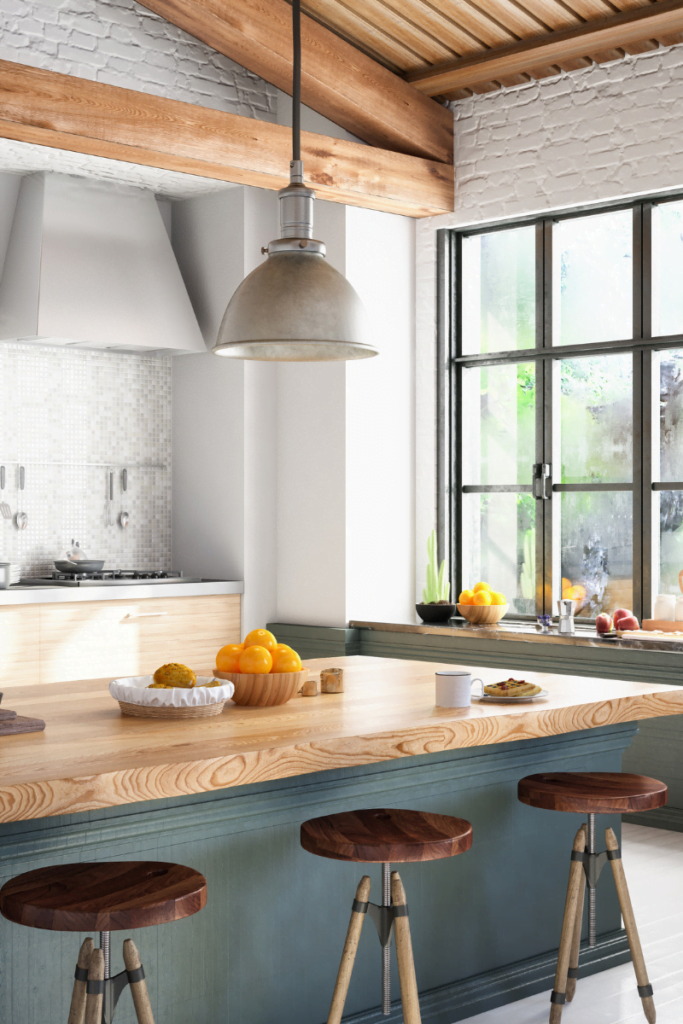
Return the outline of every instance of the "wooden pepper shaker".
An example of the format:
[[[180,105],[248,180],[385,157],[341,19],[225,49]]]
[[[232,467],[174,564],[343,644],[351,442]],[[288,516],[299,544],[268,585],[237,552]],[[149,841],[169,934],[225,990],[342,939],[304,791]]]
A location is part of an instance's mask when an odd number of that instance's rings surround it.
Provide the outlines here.
[[[314,696],[318,696],[318,681],[316,677],[312,677],[306,679],[299,691],[300,694],[305,697]]]
[[[340,693],[344,692],[343,675],[343,669],[339,668],[329,668],[321,671],[321,693]]]

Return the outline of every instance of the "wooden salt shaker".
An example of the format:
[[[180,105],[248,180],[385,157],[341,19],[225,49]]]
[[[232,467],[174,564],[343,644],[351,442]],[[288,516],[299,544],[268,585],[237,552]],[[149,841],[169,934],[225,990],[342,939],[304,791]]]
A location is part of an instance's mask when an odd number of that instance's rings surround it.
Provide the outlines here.
[[[299,691],[300,694],[305,697],[314,696],[318,696],[318,681],[316,677],[306,679]]]
[[[339,668],[329,668],[321,671],[321,693],[340,693],[344,692],[343,675],[343,669]]]

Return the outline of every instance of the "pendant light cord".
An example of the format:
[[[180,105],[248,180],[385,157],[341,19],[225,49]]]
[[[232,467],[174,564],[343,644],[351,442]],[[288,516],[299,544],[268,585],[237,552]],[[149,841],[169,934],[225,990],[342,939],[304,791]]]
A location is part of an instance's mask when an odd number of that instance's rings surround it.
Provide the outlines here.
[[[292,0],[293,24],[293,80],[292,103],[292,139],[293,161],[301,161],[300,128],[301,102],[301,23],[300,0]]]

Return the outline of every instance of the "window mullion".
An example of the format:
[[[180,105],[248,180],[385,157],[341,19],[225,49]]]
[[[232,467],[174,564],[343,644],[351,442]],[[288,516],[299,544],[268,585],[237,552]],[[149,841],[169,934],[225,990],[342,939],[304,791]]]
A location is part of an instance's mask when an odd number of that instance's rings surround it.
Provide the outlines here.
[[[539,578],[537,603],[541,612],[553,615],[553,515],[554,505],[559,499],[554,497],[551,486],[550,497],[536,503],[540,513],[540,527],[537,546],[541,551],[541,572]],[[542,463],[553,465],[553,360],[543,359],[540,363],[539,415],[540,435],[538,439]],[[553,347],[553,273],[552,257],[553,223],[550,219],[542,222],[543,239],[542,260],[542,337],[538,340],[544,349]],[[552,469],[550,484],[552,486]]]
[[[653,406],[652,377],[653,355],[651,348],[643,348],[641,370],[641,397],[640,404],[641,426],[640,446],[641,466],[640,494],[634,489],[634,502],[638,496],[640,503],[640,544],[641,617],[650,618],[654,593],[652,556],[653,548],[652,530],[654,526],[652,486],[652,456]],[[648,341],[652,336],[652,203],[642,203],[640,275],[642,338]]]

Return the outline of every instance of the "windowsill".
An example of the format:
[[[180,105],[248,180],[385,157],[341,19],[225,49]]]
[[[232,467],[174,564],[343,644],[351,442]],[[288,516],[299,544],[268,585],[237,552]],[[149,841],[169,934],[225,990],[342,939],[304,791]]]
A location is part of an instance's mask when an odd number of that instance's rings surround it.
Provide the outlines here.
[[[417,621],[410,623],[387,623],[352,620],[348,623],[350,628],[377,630],[386,632],[409,633],[477,639],[513,641],[610,649],[656,651],[662,653],[683,654],[683,638],[681,643],[671,641],[613,639],[605,640],[597,635],[594,626],[577,625],[575,636],[558,635],[555,625],[550,633],[543,633],[535,623],[516,622],[500,623],[493,626],[473,625],[463,620],[453,619],[446,625],[426,625]]]

